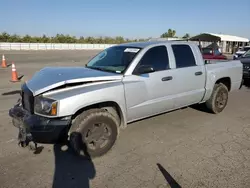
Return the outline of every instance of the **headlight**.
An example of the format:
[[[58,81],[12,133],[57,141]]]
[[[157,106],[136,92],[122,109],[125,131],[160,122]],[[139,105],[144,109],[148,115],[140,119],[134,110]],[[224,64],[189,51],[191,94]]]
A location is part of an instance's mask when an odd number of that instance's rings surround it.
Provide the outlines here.
[[[35,113],[41,114],[49,116],[56,116],[57,114],[57,108],[58,102],[52,99],[50,99],[42,97],[35,97],[34,109]]]

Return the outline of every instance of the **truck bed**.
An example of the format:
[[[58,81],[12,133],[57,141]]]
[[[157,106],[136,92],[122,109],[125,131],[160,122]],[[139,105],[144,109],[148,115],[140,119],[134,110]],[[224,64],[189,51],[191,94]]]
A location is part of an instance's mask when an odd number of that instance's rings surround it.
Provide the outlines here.
[[[209,59],[204,59],[205,64],[211,64],[225,62],[229,62],[233,60],[229,60],[223,59],[219,60],[213,59],[215,60]]]
[[[211,95],[213,87],[216,81],[220,79],[221,78],[229,78],[230,80],[230,90],[229,92],[236,90],[240,88],[242,82],[243,72],[243,67],[242,63],[238,60],[212,60],[212,63],[207,63],[205,64],[206,72],[206,83],[205,87],[206,89],[206,93],[204,99],[205,100],[207,100],[209,95]]]

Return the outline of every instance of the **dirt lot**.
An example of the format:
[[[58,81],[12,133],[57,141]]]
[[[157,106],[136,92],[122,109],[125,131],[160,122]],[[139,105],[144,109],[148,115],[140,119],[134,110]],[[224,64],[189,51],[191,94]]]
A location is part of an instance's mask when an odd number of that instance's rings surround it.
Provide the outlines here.
[[[245,87],[238,91],[230,94],[228,106],[221,114],[215,115],[206,113],[193,108],[188,108],[157,116],[130,124],[126,130],[122,131],[114,148],[106,156],[89,161],[75,157],[66,146],[40,145],[41,152],[36,153],[17,147],[17,129],[12,126],[7,110],[16,102],[21,83],[10,83],[11,73],[11,67],[4,69],[0,69],[0,182],[0,187],[21,188],[34,187],[38,188],[51,187],[77,187],[86,188],[91,187],[126,188],[145,188],[188,187],[192,188],[209,187],[246,188],[250,187],[250,90]],[[15,62],[19,76],[24,75],[22,82],[30,78],[34,72],[46,66],[76,66],[83,65],[97,51],[76,51],[24,52],[0,52],[5,54],[8,63]]]

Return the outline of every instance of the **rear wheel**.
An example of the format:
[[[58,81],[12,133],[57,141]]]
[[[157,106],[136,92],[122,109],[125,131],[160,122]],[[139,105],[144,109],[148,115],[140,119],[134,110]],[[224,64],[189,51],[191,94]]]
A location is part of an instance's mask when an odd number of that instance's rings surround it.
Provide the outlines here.
[[[208,101],[205,102],[206,106],[212,113],[217,114],[223,111],[227,104],[228,100],[228,88],[222,83],[218,83],[220,84],[215,84],[214,89],[211,96]]]
[[[70,143],[74,151],[79,155],[90,157],[96,157],[101,156],[107,153],[113,146],[117,138],[118,132],[118,123],[115,117],[107,111],[103,109],[93,109],[86,111],[76,117],[72,124],[73,130],[70,135]]]

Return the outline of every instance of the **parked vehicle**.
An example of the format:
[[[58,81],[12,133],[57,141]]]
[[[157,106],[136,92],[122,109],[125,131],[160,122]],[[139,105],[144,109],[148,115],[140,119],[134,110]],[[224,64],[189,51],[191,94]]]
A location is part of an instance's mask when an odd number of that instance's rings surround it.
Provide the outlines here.
[[[203,59],[223,59],[223,60],[227,59],[227,57],[221,53],[218,49],[210,48],[202,48],[202,51]]]
[[[233,58],[234,60],[239,58],[249,50],[250,50],[250,46],[246,46],[241,48],[233,55]]]
[[[240,57],[238,59],[242,62],[243,66],[243,76],[244,84],[250,86],[250,50],[247,51],[247,52]]]
[[[191,42],[177,41],[152,41],[150,42],[128,43],[118,45],[105,49],[88,62],[85,67],[57,67],[45,68],[38,72],[26,83],[22,87],[21,98],[15,106],[9,110],[9,114],[13,119],[13,124],[19,128],[19,138],[21,146],[26,146],[30,143],[54,143],[64,140],[68,140],[75,152],[80,155],[85,155],[86,150],[91,157],[102,156],[112,148],[119,135],[120,130],[126,128],[128,123],[165,112],[195,104],[204,104],[208,110],[215,114],[222,112],[227,105],[228,93],[240,88],[242,80],[242,64],[239,60],[205,64],[201,53],[197,45]]]

